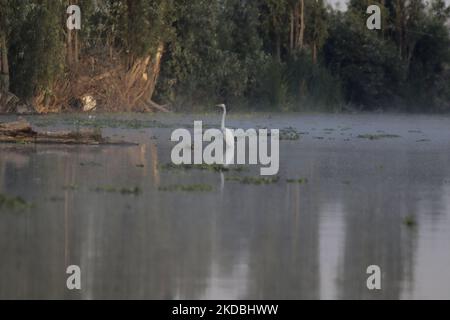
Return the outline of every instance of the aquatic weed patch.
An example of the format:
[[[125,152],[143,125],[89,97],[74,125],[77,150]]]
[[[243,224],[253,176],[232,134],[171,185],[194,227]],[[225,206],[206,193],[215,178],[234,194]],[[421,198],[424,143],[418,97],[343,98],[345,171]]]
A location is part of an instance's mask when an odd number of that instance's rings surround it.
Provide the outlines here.
[[[92,161],[87,161],[89,162],[80,162],[80,164],[79,165],[83,167],[87,166],[98,167],[102,166],[102,164]]]
[[[279,177],[278,176],[274,177],[258,177],[246,176],[242,177],[236,176],[225,177],[227,181],[232,181],[239,182],[243,184],[256,185],[265,185],[277,183],[279,181]]]
[[[194,184],[184,185],[178,184],[176,185],[162,186],[158,188],[159,191],[168,192],[175,192],[179,191],[184,192],[209,192],[213,191],[213,187],[211,185],[203,184]]]
[[[300,139],[300,133],[295,128],[291,127],[287,127],[280,130],[280,134],[279,138],[280,140],[291,141],[295,141]]]
[[[78,185],[74,184],[71,184],[63,186],[63,190],[66,191],[74,191],[79,189]]]
[[[132,188],[124,187],[104,186],[100,186],[92,190],[97,192],[114,193],[119,193],[123,195],[136,195],[134,196],[140,195],[142,191],[139,187],[130,187]]]
[[[406,227],[413,228],[417,226],[417,222],[414,216],[410,215],[408,216],[407,216],[403,219],[403,223]]]
[[[246,169],[242,166],[224,167],[223,165],[215,164],[210,165],[206,164],[186,164],[176,165],[172,163],[168,163],[163,165],[162,166],[161,164],[160,169],[168,171],[175,170],[195,170],[215,172],[229,172],[231,171],[240,172],[245,170]]]
[[[5,195],[0,193],[0,209],[6,208],[11,210],[18,211],[27,209],[31,207],[31,204],[24,200],[22,197],[18,196],[17,197]]]
[[[386,139],[400,138],[401,136],[393,134],[390,134],[380,133],[378,134],[364,134],[358,135],[358,138],[362,139],[375,140]]]
[[[306,184],[310,181],[306,178],[300,178],[298,179],[287,179],[286,182],[292,184]]]

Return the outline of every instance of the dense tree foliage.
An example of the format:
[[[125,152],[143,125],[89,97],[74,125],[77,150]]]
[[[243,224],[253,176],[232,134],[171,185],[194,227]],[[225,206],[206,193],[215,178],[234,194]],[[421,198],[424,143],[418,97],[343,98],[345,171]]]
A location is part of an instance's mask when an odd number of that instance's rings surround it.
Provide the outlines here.
[[[283,110],[341,110],[345,108],[367,110],[450,111],[450,44],[449,25],[450,9],[443,0],[349,0],[346,12],[336,11],[323,0],[185,0],[0,0],[0,90],[12,92],[42,112],[75,108],[76,100],[87,94],[92,95],[104,110],[155,110],[168,103],[180,111],[200,108],[222,101],[241,107],[260,109],[269,108]],[[80,5],[82,12],[82,30],[66,29],[67,7],[72,4]],[[368,30],[366,8],[375,3],[382,9],[382,30]]]

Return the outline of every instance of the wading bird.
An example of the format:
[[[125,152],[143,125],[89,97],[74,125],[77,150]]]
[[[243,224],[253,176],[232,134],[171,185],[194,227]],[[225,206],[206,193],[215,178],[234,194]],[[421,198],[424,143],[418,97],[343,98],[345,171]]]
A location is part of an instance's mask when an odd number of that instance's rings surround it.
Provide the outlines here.
[[[223,109],[223,113],[221,125],[221,128],[226,146],[228,148],[233,147],[234,149],[234,145],[235,139],[234,141],[234,136],[231,130],[225,127],[225,123],[226,113],[227,113],[225,104],[220,104],[216,106],[219,107]]]

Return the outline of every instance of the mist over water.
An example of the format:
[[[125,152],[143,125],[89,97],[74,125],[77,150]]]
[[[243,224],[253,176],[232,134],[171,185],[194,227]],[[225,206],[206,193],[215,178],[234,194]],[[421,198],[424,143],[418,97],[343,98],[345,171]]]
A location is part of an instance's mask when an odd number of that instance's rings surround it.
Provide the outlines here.
[[[259,166],[251,166],[240,172],[217,172],[205,170],[164,170],[164,165],[170,163],[170,134],[174,128],[191,126],[196,119],[215,127],[219,125],[218,115],[157,115],[127,115],[131,120],[156,121],[160,124],[143,128],[104,128],[103,133],[113,138],[140,143],[136,146],[101,146],[0,145],[0,193],[24,198],[33,208],[18,211],[0,207],[0,298],[79,298],[212,299],[363,299],[450,298],[450,139],[450,118],[444,116],[399,115],[244,114],[230,116],[227,125],[234,128],[293,128],[299,132],[300,140],[280,140],[280,169],[278,182],[266,185],[243,184],[228,178],[239,176],[258,176]],[[79,265],[82,271],[82,290],[74,293],[66,289],[66,266]],[[382,270],[382,291],[369,291],[366,286],[368,265],[379,265]],[[40,117],[27,118],[42,130],[67,127],[65,116],[54,116],[46,125]],[[160,186],[202,184],[212,186],[211,192],[160,191]],[[141,191],[138,195],[106,191],[106,185],[117,189],[138,187]],[[285,180],[307,178],[307,183],[289,183]],[[98,115],[96,120],[108,122],[115,117]],[[408,226],[404,219],[413,219],[415,226]]]

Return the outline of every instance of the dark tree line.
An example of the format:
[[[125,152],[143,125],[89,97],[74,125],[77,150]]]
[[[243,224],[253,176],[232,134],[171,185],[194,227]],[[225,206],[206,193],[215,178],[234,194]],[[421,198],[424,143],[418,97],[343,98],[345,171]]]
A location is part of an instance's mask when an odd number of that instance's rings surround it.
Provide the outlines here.
[[[124,1],[102,0],[0,0],[0,90],[13,93],[41,112],[69,110],[74,108],[76,100],[86,95],[94,96],[103,110],[147,111],[163,109],[162,105],[169,104],[178,109],[191,110],[223,101],[243,108],[293,110],[391,109],[410,111],[446,111],[450,109],[450,62],[449,9],[443,0],[393,0],[349,0],[347,12],[336,11],[321,0],[130,0]],[[82,13],[82,30],[66,30],[67,7],[72,4],[80,5]],[[382,12],[382,30],[368,30],[366,8],[372,4],[380,5]]]

